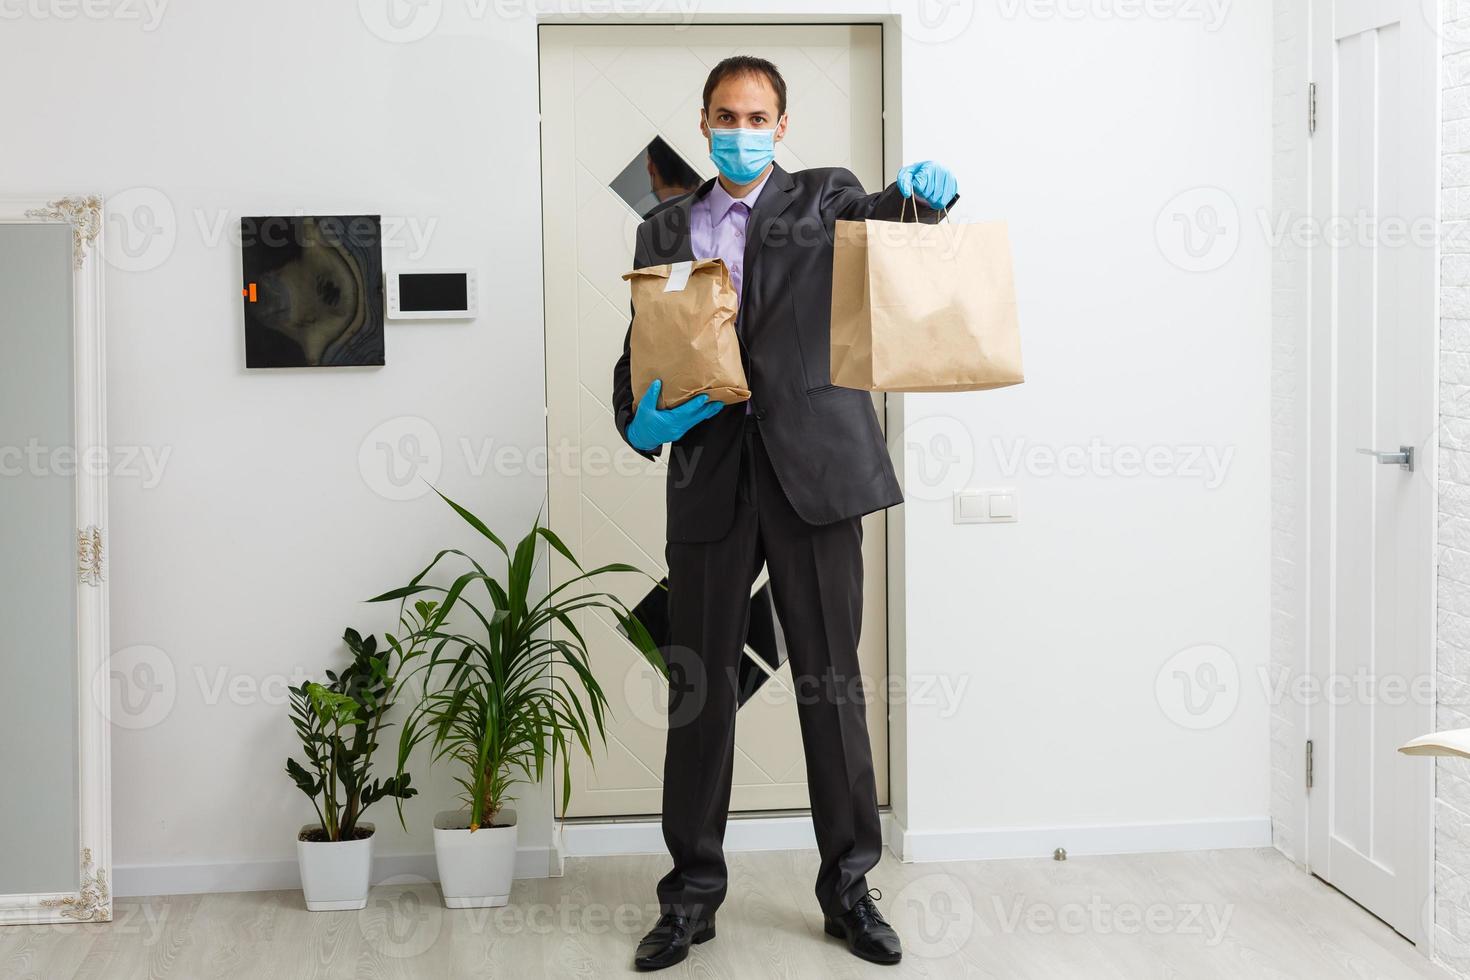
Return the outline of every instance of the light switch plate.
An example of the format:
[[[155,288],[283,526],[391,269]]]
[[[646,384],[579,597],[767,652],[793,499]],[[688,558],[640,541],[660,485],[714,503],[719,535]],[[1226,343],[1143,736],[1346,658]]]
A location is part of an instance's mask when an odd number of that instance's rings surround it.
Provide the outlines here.
[[[956,491],[953,496],[953,522],[957,524],[980,523],[1018,523],[1017,493],[1013,488],[1000,489],[968,489]]]
[[[987,500],[983,494],[960,492],[955,495],[955,517],[957,521],[976,522],[989,519]]]

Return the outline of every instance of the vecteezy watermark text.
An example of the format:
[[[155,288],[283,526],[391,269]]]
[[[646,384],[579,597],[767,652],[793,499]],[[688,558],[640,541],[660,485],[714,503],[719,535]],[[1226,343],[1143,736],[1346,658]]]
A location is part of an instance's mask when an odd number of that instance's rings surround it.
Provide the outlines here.
[[[23,445],[0,445],[0,479],[26,476],[41,477],[108,476],[117,479],[138,479],[143,489],[154,489],[161,481],[173,447],[131,446],[93,447],[80,451],[74,446],[49,446],[32,437]]]
[[[1234,454],[1234,448],[1203,445],[1112,445],[1096,437],[1084,445],[1076,444],[1061,446],[1029,443],[1026,439],[1012,440],[1009,445],[997,437],[991,442],[1001,474],[1008,478],[1024,473],[1038,477],[1062,476],[1067,477],[1135,478],[1144,477],[1198,479],[1206,489],[1216,489],[1223,484]]]
[[[1024,17],[1037,20],[1112,21],[1166,20],[1200,23],[1207,32],[1219,31],[1227,19],[1234,0],[996,0],[995,8],[1003,19],[1014,20]]]
[[[170,0],[0,0],[0,20],[19,20],[23,19],[69,21],[78,20],[109,20],[123,22],[138,22],[143,31],[152,32],[158,28]]]

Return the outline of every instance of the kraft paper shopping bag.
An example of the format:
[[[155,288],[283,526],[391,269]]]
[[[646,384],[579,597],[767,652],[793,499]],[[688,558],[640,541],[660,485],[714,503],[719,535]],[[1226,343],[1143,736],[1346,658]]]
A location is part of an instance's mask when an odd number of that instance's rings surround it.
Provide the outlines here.
[[[649,267],[626,273],[622,278],[630,282],[634,312],[630,345],[630,368],[635,405],[655,379],[662,379],[659,409],[674,407],[704,392],[711,400],[730,404],[750,399],[735,328],[738,301],[725,264],[719,258]]]
[[[883,391],[962,391],[992,389],[1024,382],[1010,247],[1006,223],[936,224],[868,220],[836,222],[831,317],[831,381],[844,387]]]

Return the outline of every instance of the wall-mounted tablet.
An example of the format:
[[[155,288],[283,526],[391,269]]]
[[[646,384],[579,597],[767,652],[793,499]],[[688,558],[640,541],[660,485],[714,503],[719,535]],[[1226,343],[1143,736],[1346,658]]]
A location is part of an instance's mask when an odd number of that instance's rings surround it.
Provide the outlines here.
[[[387,316],[391,319],[407,320],[428,319],[466,319],[476,317],[477,303],[477,290],[475,270],[462,269],[423,269],[390,271],[387,278]]]

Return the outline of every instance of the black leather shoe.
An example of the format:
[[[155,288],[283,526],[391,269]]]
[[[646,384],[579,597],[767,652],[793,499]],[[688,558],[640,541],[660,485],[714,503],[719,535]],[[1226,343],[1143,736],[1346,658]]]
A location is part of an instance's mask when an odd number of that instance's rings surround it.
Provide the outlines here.
[[[634,965],[638,971],[659,970],[676,964],[686,959],[691,945],[703,943],[715,937],[715,923],[713,917],[707,919],[693,918],[666,912],[640,943],[635,954]]]
[[[839,916],[825,916],[824,927],[828,935],[845,940],[850,951],[857,957],[879,964],[897,964],[901,959],[901,944],[897,934],[877,909],[873,898],[882,899],[882,893],[876,888],[870,890],[850,909]]]

